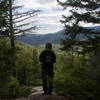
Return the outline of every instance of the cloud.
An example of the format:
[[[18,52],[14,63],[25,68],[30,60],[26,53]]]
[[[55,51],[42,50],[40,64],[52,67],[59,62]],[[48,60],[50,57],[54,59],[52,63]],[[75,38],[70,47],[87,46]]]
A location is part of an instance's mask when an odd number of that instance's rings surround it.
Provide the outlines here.
[[[40,33],[51,33],[59,31],[63,26],[60,22],[61,17],[63,13],[62,10],[61,6],[59,5],[58,4],[56,0],[19,0],[19,4],[24,5],[24,9],[40,9],[41,11],[37,17],[36,16],[36,20],[37,20],[39,21],[36,23],[34,23],[40,27],[40,30],[37,32]]]
[[[52,34],[56,32],[58,32],[58,31],[63,29],[63,26],[62,26],[58,24],[54,25],[56,24],[43,24],[45,25],[39,24],[39,28],[41,29],[37,30],[38,35],[39,34],[43,34],[52,33]],[[42,30],[42,31],[41,32],[41,30]]]
[[[60,7],[57,2],[56,0],[19,0],[18,4],[19,2],[19,4],[23,4],[25,8],[33,8],[37,9],[35,8],[41,9],[45,8],[46,9],[51,9],[55,7],[56,8]]]
[[[41,4],[47,4],[55,1],[53,0],[34,0],[40,3]]]

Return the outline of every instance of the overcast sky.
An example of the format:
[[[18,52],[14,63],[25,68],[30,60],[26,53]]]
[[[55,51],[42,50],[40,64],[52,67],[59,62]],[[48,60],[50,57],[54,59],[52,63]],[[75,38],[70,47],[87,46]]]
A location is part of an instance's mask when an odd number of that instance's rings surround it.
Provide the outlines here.
[[[25,9],[38,9],[42,11],[38,14],[37,18],[38,22],[36,23],[39,28],[40,29],[36,31],[40,34],[53,33],[59,31],[63,29],[63,26],[60,22],[61,17],[63,13],[62,10],[61,6],[59,6],[56,0],[18,0],[21,1],[17,3],[19,4],[19,3],[23,5],[24,5]],[[62,0],[60,1],[64,1],[66,0]]]

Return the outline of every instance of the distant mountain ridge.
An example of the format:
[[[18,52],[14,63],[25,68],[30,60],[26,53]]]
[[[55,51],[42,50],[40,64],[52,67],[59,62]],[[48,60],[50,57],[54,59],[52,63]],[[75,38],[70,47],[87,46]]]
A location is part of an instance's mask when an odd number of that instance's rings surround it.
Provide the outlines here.
[[[39,34],[32,34],[22,35],[16,36],[16,40],[17,40],[24,43],[31,45],[37,46],[43,44],[44,44],[49,41],[53,43],[57,43],[56,44],[60,43],[61,38],[64,38],[65,37],[63,33],[64,33],[64,29],[55,33],[52,33],[51,35],[51,33],[43,35]],[[93,29],[95,31],[96,31],[100,32],[100,26],[96,26],[92,27],[88,27],[86,28]],[[77,39],[81,39],[86,38],[83,34],[81,34],[77,36]]]
[[[24,42],[24,43],[37,46],[38,45],[44,44],[49,41],[53,43],[57,43],[57,44],[61,41],[59,40],[65,36],[62,34],[64,31],[65,30],[61,30],[61,31],[54,33],[51,34],[51,33],[43,35],[39,34],[31,34],[23,35],[19,36],[21,35],[17,36],[16,35],[16,40],[21,41],[19,42]]]

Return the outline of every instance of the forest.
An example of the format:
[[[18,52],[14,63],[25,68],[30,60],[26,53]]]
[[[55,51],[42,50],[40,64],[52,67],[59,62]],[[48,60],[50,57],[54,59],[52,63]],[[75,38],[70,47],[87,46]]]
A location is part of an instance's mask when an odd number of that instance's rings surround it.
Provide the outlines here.
[[[58,5],[62,6],[64,11],[71,7],[71,11],[70,9],[71,14],[68,16],[62,15],[62,18],[61,23],[64,24],[65,30],[65,31],[61,33],[66,37],[61,39],[60,43],[56,44],[53,44],[53,51],[55,52],[56,56],[56,62],[54,65],[54,91],[55,91],[57,95],[62,96],[69,99],[63,99],[66,100],[99,100],[100,98],[100,30],[90,29],[85,27],[80,24],[84,22],[87,24],[91,23],[100,27],[100,1],[98,0],[65,0],[65,2],[61,2],[61,0],[57,0]],[[33,25],[29,25],[33,23],[34,22],[28,22],[24,20],[29,19],[33,17],[33,18],[39,14],[40,10],[35,10],[33,9],[28,11],[18,12],[23,6],[18,5],[18,6],[13,5],[16,0],[0,0],[0,100],[9,99],[13,99],[25,97],[29,96],[31,93],[31,88],[25,88],[27,87],[34,86],[32,87],[38,86],[42,86],[41,75],[41,64],[39,61],[39,56],[41,52],[44,48],[45,44],[43,44],[39,47],[37,48],[32,45],[28,45],[24,43],[22,43],[15,39],[16,35],[21,33],[26,34],[33,31],[37,29],[37,27]],[[84,38],[82,39],[76,38],[80,35],[84,36]]]

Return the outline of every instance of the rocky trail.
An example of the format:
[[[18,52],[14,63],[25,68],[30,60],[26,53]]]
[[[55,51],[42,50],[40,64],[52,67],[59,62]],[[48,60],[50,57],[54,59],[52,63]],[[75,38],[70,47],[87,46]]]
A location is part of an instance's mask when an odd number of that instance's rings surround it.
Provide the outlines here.
[[[42,87],[32,87],[32,93],[26,98],[19,98],[14,100],[71,100],[68,98],[66,98],[62,96],[58,96],[56,93],[52,93],[52,95],[48,95],[44,96],[43,93]]]

